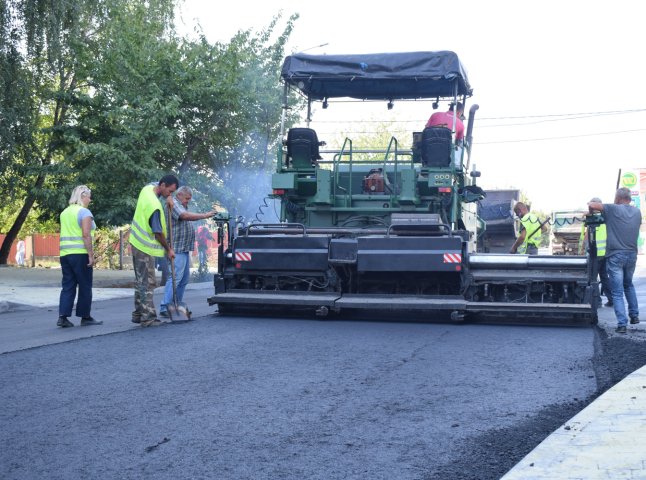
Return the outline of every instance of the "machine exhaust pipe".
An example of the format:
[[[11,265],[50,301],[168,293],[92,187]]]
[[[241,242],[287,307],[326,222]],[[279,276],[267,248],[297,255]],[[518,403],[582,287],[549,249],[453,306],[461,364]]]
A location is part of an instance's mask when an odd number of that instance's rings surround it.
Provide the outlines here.
[[[479,104],[473,104],[469,110],[469,115],[466,134],[465,139],[467,151],[467,170],[468,172],[468,167],[470,163],[470,159],[472,148],[472,135],[475,119],[475,114],[479,108]]]

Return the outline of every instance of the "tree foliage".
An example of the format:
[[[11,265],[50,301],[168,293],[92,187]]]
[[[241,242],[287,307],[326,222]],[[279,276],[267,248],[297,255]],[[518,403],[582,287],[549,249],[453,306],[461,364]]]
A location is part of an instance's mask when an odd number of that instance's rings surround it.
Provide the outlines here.
[[[140,187],[170,171],[199,190],[196,196],[205,205],[216,200],[246,202],[245,193],[231,179],[271,168],[278,143],[282,90],[278,79],[285,46],[297,16],[290,17],[281,33],[274,33],[282,16],[278,15],[262,32],[240,31],[227,43],[210,44],[203,36],[195,40],[178,37],[173,28],[174,0],[76,0],[0,0],[0,188],[9,194],[15,214],[0,212],[0,229],[13,220],[0,251],[0,263],[5,263],[10,246],[20,231],[36,213],[41,220],[56,220],[75,184],[87,184],[93,191],[92,211],[99,225],[120,225],[130,222]],[[249,186],[246,193],[255,193],[253,186]]]
[[[353,151],[357,151],[376,150],[385,151],[390,148],[390,156],[394,155],[395,148],[402,149],[411,149],[412,145],[412,139],[410,133],[400,126],[396,125],[394,122],[382,121],[375,124],[371,123],[369,129],[371,133],[352,134],[342,131],[336,136],[327,141],[328,145],[332,148],[341,149],[348,137],[352,142],[352,147]],[[353,158],[358,159],[384,161],[384,153],[354,153]],[[351,126],[356,129],[358,124]]]

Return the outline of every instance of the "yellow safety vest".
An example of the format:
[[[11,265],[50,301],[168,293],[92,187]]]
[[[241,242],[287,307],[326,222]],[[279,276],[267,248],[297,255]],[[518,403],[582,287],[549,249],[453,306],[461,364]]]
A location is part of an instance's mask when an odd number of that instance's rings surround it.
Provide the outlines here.
[[[597,254],[598,257],[602,257],[605,256],[606,250],[607,237],[607,233],[606,224],[602,224],[597,227],[596,232]]]
[[[155,211],[160,211],[160,220],[163,232],[166,232],[166,222],[161,203],[154,191],[154,185],[148,185],[142,189],[139,196],[135,213],[131,226],[131,231],[129,237],[129,243],[139,250],[149,255],[157,257],[164,257],[165,251],[163,247],[156,239],[149,222],[150,218]]]
[[[528,245],[533,245],[538,248],[540,246],[542,239],[542,235],[541,222],[535,214],[529,213],[520,219],[521,224],[526,232],[524,241],[518,250],[521,253],[526,253]]]
[[[601,224],[596,227],[596,235],[597,253],[597,257],[603,257],[605,256],[607,240],[607,233],[606,224]],[[582,225],[582,229],[580,239],[580,243],[583,243],[584,239],[585,231],[585,225]]]
[[[83,237],[82,228],[79,224],[78,219],[78,214],[82,206],[74,204],[67,207],[60,215],[60,222],[61,226],[59,246],[60,256],[64,256],[72,254],[89,254],[83,242]],[[94,228],[90,232],[93,239]]]

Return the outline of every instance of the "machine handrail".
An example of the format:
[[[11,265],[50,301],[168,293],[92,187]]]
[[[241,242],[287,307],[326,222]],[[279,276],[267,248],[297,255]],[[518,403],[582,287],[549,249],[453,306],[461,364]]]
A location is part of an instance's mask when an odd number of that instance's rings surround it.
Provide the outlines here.
[[[354,150],[352,147],[352,140],[346,137],[341,150],[323,150],[319,153],[334,153],[332,161],[318,160],[319,165],[332,163],[335,181],[335,186],[346,193],[346,199],[345,206],[348,207],[348,201],[352,201],[352,175],[354,163],[361,164],[376,164],[376,160],[355,160],[352,153],[369,153],[384,154],[382,169],[386,179],[386,165],[394,165],[394,177],[396,180],[399,166],[399,156],[404,155],[409,156],[411,168],[414,168],[414,160],[412,150],[408,150],[400,151],[398,141],[396,137],[392,136],[386,149],[370,149]],[[347,190],[339,184],[339,166],[344,155],[349,155],[348,170],[350,181],[349,186],[349,190]],[[397,193],[391,191],[390,198],[391,203],[393,200],[392,196]],[[390,154],[394,154],[394,159],[389,161]],[[349,151],[346,151],[346,144],[349,144]]]
[[[356,153],[384,153],[387,151],[384,149],[354,149],[353,152]],[[335,157],[340,154],[341,150],[320,150],[320,154],[335,154]],[[398,155],[411,155],[412,157],[413,152],[409,148],[404,150],[398,150]],[[364,162],[371,161],[373,160],[354,160],[357,162]],[[321,160],[318,161],[321,162]]]
[[[398,161],[398,142],[395,136],[391,136],[387,149],[384,156],[383,167],[383,172],[384,180],[388,185],[388,179],[386,171],[386,162],[390,153],[394,142],[394,176],[395,182],[397,181]],[[389,187],[390,191],[390,201],[392,204],[394,192]]]
[[[352,146],[352,141],[350,138],[346,137],[343,144],[341,149],[338,154],[334,156],[333,164],[333,168],[335,180],[334,184],[336,188],[346,192],[345,206],[348,207],[348,200],[352,201],[351,200],[352,190],[352,155],[353,151]],[[348,154],[350,156],[349,169],[349,190],[347,190],[339,184],[339,168],[340,159],[344,154]],[[346,152],[346,145],[349,144],[349,152]]]

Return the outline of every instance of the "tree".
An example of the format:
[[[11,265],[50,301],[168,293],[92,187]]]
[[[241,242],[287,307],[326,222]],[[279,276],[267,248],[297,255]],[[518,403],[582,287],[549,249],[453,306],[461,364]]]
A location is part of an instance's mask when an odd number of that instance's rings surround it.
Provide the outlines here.
[[[285,54],[284,49],[298,15],[292,15],[286,22],[284,29],[272,40],[281,17],[279,13],[268,26],[257,34],[249,30],[239,31],[227,45],[216,45],[220,52],[220,67],[216,74],[234,80],[230,90],[238,92],[240,102],[235,110],[224,116],[227,125],[234,127],[226,141],[212,142],[188,163],[183,163],[183,167],[196,164],[206,172],[201,183],[197,178],[191,179],[213,200],[217,200],[232,213],[251,219],[255,217],[270,190],[270,171],[274,168],[277,153],[282,146],[282,140],[279,136],[282,111],[283,91],[279,76]],[[286,126],[296,123],[299,108],[286,112]],[[302,100],[293,93],[289,105],[302,105]],[[269,218],[271,210],[263,206],[261,210],[266,211]],[[181,170],[183,176],[186,170]]]
[[[355,134],[351,135],[342,130],[336,137],[327,142],[332,148],[341,149],[347,137],[352,140],[352,146],[353,150],[379,150],[386,151],[390,146],[391,152],[391,160],[394,156],[395,142],[391,143],[393,136],[397,141],[397,149],[411,149],[412,139],[409,132],[392,122],[382,121],[370,126],[370,133]],[[383,162],[384,158],[384,153],[370,153],[358,154],[353,154],[354,159],[374,160]]]
[[[16,6],[4,0],[0,0],[0,90],[2,94],[0,98],[0,188],[5,198],[14,198],[22,194],[28,185],[25,181],[25,172],[34,153],[35,145],[33,140],[38,128],[33,113],[38,107],[31,92],[33,77],[32,73],[24,64],[24,55],[21,43],[23,28],[15,22]],[[8,211],[6,204],[3,210],[1,226],[16,218],[15,211]]]
[[[145,12],[140,10],[134,22],[130,19],[122,24],[118,17],[109,26],[104,38],[115,38],[94,70],[92,95],[79,100],[76,127],[68,129],[68,138],[74,145],[66,157],[80,174],[79,181],[87,183],[118,174],[118,189],[130,192],[124,196],[110,192],[115,182],[104,182],[95,186],[97,218],[101,223],[122,224],[129,221],[134,209],[134,193],[146,182],[158,178],[162,172],[176,172],[182,183],[187,183],[204,194],[204,203],[220,200],[230,204],[231,172],[244,168],[246,177],[272,166],[273,155],[266,153],[278,145],[281,91],[278,79],[286,39],[296,17],[291,17],[275,44],[269,41],[279,17],[257,36],[249,31],[240,32],[227,44],[209,44],[203,36],[194,42],[169,36],[147,43]],[[257,192],[235,187],[236,198],[247,204],[249,194]]]
[[[83,103],[93,87],[92,76],[95,62],[102,57],[101,34],[111,19],[120,16],[127,17],[131,11],[137,8],[138,2],[125,0],[79,0],[75,2],[38,0],[26,0],[21,2],[2,0],[0,7],[0,34],[3,38],[0,63],[11,66],[16,78],[3,76],[3,82],[12,93],[17,91],[30,92],[24,103],[9,104],[10,95],[3,91],[2,107],[22,120],[19,128],[0,149],[2,156],[0,163],[2,180],[12,186],[16,195],[24,195],[21,206],[0,250],[0,263],[6,263],[9,250],[36,202],[47,206],[64,204],[65,190],[58,188],[65,177],[74,178],[75,165],[64,161],[71,145],[69,128],[74,125],[78,111],[75,107]],[[148,1],[148,20],[154,21],[160,30],[166,29],[172,19],[173,3],[166,0]]]
[[[62,0],[0,0],[0,30],[3,91],[0,106],[11,122],[0,123],[3,141],[0,145],[0,182],[20,205],[0,251],[0,263],[6,263],[9,248],[35,206],[41,219],[56,220],[73,186],[84,183],[94,191],[92,210],[99,224],[118,225],[130,222],[139,189],[147,182],[158,179],[164,172],[175,172],[202,188],[205,202],[218,198],[231,198],[231,173],[241,168],[253,173],[272,167],[274,155],[267,153],[279,147],[280,101],[282,92],[278,78],[285,44],[297,16],[291,17],[277,40],[272,40],[279,16],[259,34],[241,30],[228,44],[209,44],[203,37],[196,42],[176,37],[172,27],[173,1],[100,0],[69,2]],[[237,189],[236,199],[245,191]]]

